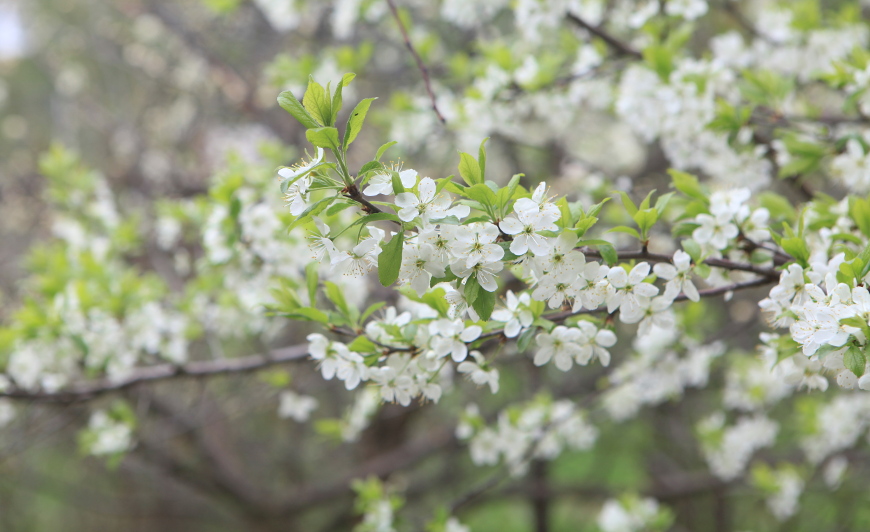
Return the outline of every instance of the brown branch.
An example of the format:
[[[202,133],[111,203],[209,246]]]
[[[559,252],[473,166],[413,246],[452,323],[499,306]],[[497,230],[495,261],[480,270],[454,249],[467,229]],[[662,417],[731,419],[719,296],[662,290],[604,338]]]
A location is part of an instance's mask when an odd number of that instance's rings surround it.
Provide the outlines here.
[[[702,290],[698,291],[701,298],[717,296],[731,292],[759,287],[774,283],[779,278],[764,277],[760,277],[749,281],[735,283],[719,287]],[[571,317],[579,315],[605,313],[607,309],[604,305],[593,309],[582,309],[578,311],[565,311],[548,314],[545,314],[541,317],[550,321],[558,323],[562,322]],[[478,339],[484,339],[496,337],[503,335],[505,329],[498,329],[481,335]],[[674,299],[675,302],[689,300],[685,294],[681,294]]]
[[[419,54],[416,50],[411,42],[406,28],[402,21],[397,8],[393,0],[386,0],[392,14],[398,25],[405,45],[413,57],[422,76],[426,90],[430,99],[433,110],[441,123],[445,124],[446,120],[437,107],[436,99],[432,88],[428,70]]]
[[[129,377],[115,381],[106,380],[83,384],[56,392],[45,392],[16,389],[0,392],[0,397],[39,402],[68,404],[86,401],[104,395],[128,389],[145,383],[185,378],[205,377],[224,374],[235,374],[253,372],[270,367],[304,359],[308,353],[308,344],[271,350],[268,355],[255,355],[239,358],[189,362],[183,365],[165,364],[143,367],[136,370]]]
[[[780,274],[776,269],[760,267],[752,264],[740,263],[725,259],[713,258],[709,258],[703,261],[707,265],[733,271],[745,271],[766,277],[779,279]],[[618,256],[619,260],[633,260],[638,259],[647,260],[653,262],[673,262],[673,255],[651,253],[647,251],[639,250],[641,251],[622,251],[618,252]],[[602,258],[600,252],[588,247],[583,247],[580,249],[586,257]],[[767,251],[775,252],[771,250]]]
[[[594,26],[570,12],[567,15],[568,20],[577,26],[585,30],[604,41],[610,47],[619,55],[627,56],[639,59],[643,58],[642,53],[610,34],[600,27]]]

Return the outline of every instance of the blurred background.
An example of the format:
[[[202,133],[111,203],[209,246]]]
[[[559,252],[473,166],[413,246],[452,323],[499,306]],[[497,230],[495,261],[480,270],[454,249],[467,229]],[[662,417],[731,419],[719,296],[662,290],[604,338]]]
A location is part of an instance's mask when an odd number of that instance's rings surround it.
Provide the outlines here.
[[[526,186],[545,180],[589,205],[619,187],[640,198],[653,188],[665,189],[667,163],[657,143],[646,144],[589,93],[575,114],[559,114],[570,86],[571,65],[552,64],[542,81],[500,89],[498,106],[476,116],[458,114],[450,96],[486,92],[484,64],[496,57],[511,65],[510,17],[497,17],[485,28],[441,22],[438,6],[424,1],[402,2],[413,41],[429,67],[447,126],[438,124],[416,67],[384,1],[221,0],[0,0],[0,318],[7,318],[26,293],[27,249],[52,235],[52,214],[39,157],[58,142],[105,178],[121,211],[153,219],[155,201],[206,200],[215,174],[232,164],[270,178],[270,168],[295,162],[305,150],[304,130],[276,105],[277,93],[288,88],[300,97],[310,74],[325,84],[349,71],[359,74],[344,101],[379,96],[353,152],[359,166],[386,140],[400,140],[395,153],[423,175],[442,177],[456,172],[457,149],[474,152],[483,137],[491,135],[488,174],[502,184],[514,173],[526,172]],[[831,499],[824,490],[807,489],[804,518],[779,524],[766,513],[763,500],[740,480],[721,481],[709,473],[692,428],[722,391],[724,366],[715,360],[709,389],[679,388],[626,424],[603,420],[594,452],[567,452],[553,462],[534,462],[528,476],[509,480],[499,468],[477,468],[454,435],[457,414],[470,400],[480,405],[489,421],[509,402],[533,399],[540,390],[584,404],[596,400],[604,374],[599,366],[568,373],[536,370],[527,358],[513,357],[502,363],[502,394],[494,396],[464,380],[437,405],[382,406],[353,444],[336,437],[335,421],[360,402],[337,382],[323,381],[312,363],[292,366],[293,387],[319,399],[318,422],[298,423],[278,416],[277,388],[288,378],[283,371],[172,382],[122,392],[137,417],[136,446],[118,462],[83,456],[77,436],[91,413],[87,405],[23,405],[12,425],[0,431],[0,531],[346,531],[358,523],[349,480],[375,475],[400,487],[407,502],[404,529],[417,530],[444,505],[476,531],[591,531],[603,500],[628,491],[653,496],[673,511],[674,530],[857,530],[869,523],[865,489],[859,479]],[[732,349],[751,349],[760,327],[756,306],[737,296],[729,303],[700,303],[682,316],[683,326],[709,341],[737,338]],[[264,345],[297,345],[312,328],[288,325],[265,341],[253,335],[223,346],[229,356],[259,351]],[[733,18],[705,18],[702,28],[739,27]],[[617,57],[599,76],[605,86],[621,66]],[[148,272],[159,269],[138,254],[128,260]],[[865,477],[867,462],[856,455],[854,479]]]

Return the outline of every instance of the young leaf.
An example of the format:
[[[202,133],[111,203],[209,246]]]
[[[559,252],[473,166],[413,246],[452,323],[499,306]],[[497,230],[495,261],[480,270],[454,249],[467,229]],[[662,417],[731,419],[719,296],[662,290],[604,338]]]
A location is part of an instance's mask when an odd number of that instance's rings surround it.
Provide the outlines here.
[[[309,76],[309,83],[302,102],[303,106],[314,119],[324,126],[329,126],[331,123],[331,104],[328,93],[325,88],[314,80],[313,77]]]
[[[326,281],[324,284],[326,296],[344,316],[348,316],[350,313],[350,309],[343,294],[342,289],[332,282]]]
[[[481,292],[485,292],[480,286],[475,276],[470,276],[467,280],[465,284],[464,292],[464,296],[468,304],[472,305]]]
[[[343,139],[343,146],[345,150],[355,139],[361,130],[366,116],[371,104],[376,98],[367,98],[358,103],[349,116]],[[382,153],[379,149],[376,159],[380,158]]]
[[[296,99],[290,91],[282,91],[279,95],[277,100],[280,106],[288,112],[298,121],[304,126],[309,129],[317,128],[321,126],[305,109],[301,103]]]
[[[519,337],[517,341],[517,349],[519,353],[525,352],[528,348],[537,331],[537,327],[530,327],[523,332]]]
[[[384,245],[381,253],[378,258],[378,274],[380,282],[383,286],[387,286],[391,285],[397,281],[402,261],[402,254],[404,239],[404,231],[399,231],[388,243]]]
[[[374,213],[363,216],[359,218],[344,228],[332,238],[336,238],[352,227],[363,224],[367,224],[372,222],[379,221],[388,220],[396,222],[400,222],[400,219],[396,215],[389,213],[380,213]]]
[[[638,208],[630,198],[626,192],[622,191],[617,191],[617,193],[620,197],[624,206],[632,218],[637,212]]]
[[[477,161],[470,155],[461,151],[460,154],[459,173],[466,183],[470,186],[484,183],[483,177],[480,172],[480,167]]]
[[[866,358],[864,352],[858,346],[853,346],[848,349],[844,355],[843,360],[845,367],[851,371],[857,377],[861,377],[864,373],[866,362]]]
[[[613,266],[618,260],[618,255],[616,251],[612,245],[608,243],[600,244],[599,243],[598,247],[602,257],[606,262],[609,266]]]
[[[318,271],[320,263],[316,262],[310,262],[305,266],[306,278],[306,282],[309,298],[309,304],[315,307],[317,296],[317,289],[319,281],[319,273]]]
[[[378,347],[369,339],[365,336],[359,336],[353,340],[347,347],[352,351],[360,353],[368,353],[373,352],[378,350]]]
[[[673,186],[686,195],[692,198],[697,199],[709,205],[709,199],[702,189],[698,180],[695,176],[675,169],[669,169],[668,173],[671,177],[673,181]]]
[[[394,145],[397,144],[397,141],[391,141],[384,144],[377,150],[375,160],[379,161],[381,157],[387,150],[388,149]]]
[[[326,208],[334,201],[340,197],[338,196],[329,196],[318,201],[311,205],[289,224],[288,231],[300,224],[308,219],[309,215],[316,215]]]
[[[486,154],[485,145],[489,138],[489,137],[483,139],[480,145],[479,150],[479,155],[478,162],[480,173],[480,177],[481,181],[485,180]]]
[[[360,321],[362,323],[376,311],[386,305],[386,301],[381,301],[372,304],[365,310],[361,316]]]
[[[322,128],[310,129],[306,131],[306,139],[314,145],[318,147],[327,148],[337,152],[340,147],[337,128],[332,127],[324,127]]]
[[[496,299],[496,296],[495,292],[489,292],[481,288],[476,299],[472,304],[472,306],[482,321],[488,321],[490,318],[494,308]]]
[[[640,240],[641,240],[641,236],[636,229],[630,227],[624,226],[616,226],[606,231],[609,232],[619,232],[628,234]]]
[[[402,183],[398,172],[392,170],[391,174],[392,178],[392,185],[394,194],[398,195],[406,191]]]

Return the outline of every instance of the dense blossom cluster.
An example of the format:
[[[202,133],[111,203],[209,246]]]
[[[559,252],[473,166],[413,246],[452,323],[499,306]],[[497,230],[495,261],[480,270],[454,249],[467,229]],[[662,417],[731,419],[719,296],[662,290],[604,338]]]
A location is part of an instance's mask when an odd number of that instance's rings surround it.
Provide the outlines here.
[[[553,460],[566,449],[585,451],[592,448],[598,436],[598,429],[589,423],[586,413],[580,410],[570,401],[563,400],[552,402],[543,397],[528,404],[500,413],[493,427],[487,427],[476,405],[472,404],[468,406],[457,429],[459,439],[470,440],[469,446],[472,460],[477,465],[496,465],[502,460],[515,475],[525,472],[531,459]]]
[[[342,95],[311,81],[301,102],[283,92],[280,104],[302,123],[316,150],[297,165],[279,168],[281,195],[274,193],[273,166],[287,161],[276,154],[264,168],[230,162],[212,183],[208,201],[180,200],[160,204],[155,222],[140,224],[123,214],[104,179],[89,174],[82,193],[68,194],[63,175],[84,173],[65,153],[55,153],[47,166],[62,212],[51,225],[58,247],[36,258],[36,304],[25,307],[0,337],[0,395],[57,394],[92,376],[117,384],[147,365],[166,364],[183,370],[189,360],[221,360],[221,342],[274,339],[284,324],[276,315],[324,326],[321,332],[304,329],[309,354],[325,380],[337,380],[354,393],[343,417],[317,427],[347,442],[358,439],[383,403],[437,402],[469,381],[488,397],[512,389],[508,364],[536,366],[547,376],[582,370],[596,379],[592,400],[583,404],[546,395],[487,414],[469,402],[456,430],[476,465],[502,465],[521,475],[531,459],[554,459],[566,450],[591,451],[605,427],[707,387],[717,366],[724,372],[724,387],[696,425],[704,458],[715,477],[728,482],[751,472],[777,520],[792,517],[814,467],[833,490],[850,466],[845,451],[857,446],[868,431],[870,311],[870,201],[854,194],[870,192],[870,59],[866,51],[870,32],[857,11],[811,16],[783,2],[756,0],[738,3],[752,15],[719,35],[694,35],[695,22],[721,7],[705,0],[448,1],[406,3],[407,7],[439,14],[448,23],[471,32],[493,22],[474,54],[451,58],[457,86],[435,82],[432,97],[397,98],[388,125],[410,153],[423,146],[436,155],[492,136],[527,145],[557,145],[567,154],[553,178],[486,175],[486,155],[460,154],[459,178],[429,178],[399,163],[382,164],[383,146],[373,160],[351,173],[347,155],[372,101],[364,100],[352,111],[342,137],[336,125]],[[772,329],[761,334],[756,357],[704,333],[710,306],[678,304],[773,284],[758,306]],[[358,24],[388,20],[391,12],[383,2],[338,1],[334,6],[260,0],[254,3],[278,33],[305,26],[326,9],[334,36],[349,39]],[[81,442],[90,454],[114,456],[133,449],[135,423],[122,410],[94,410]],[[605,532],[667,528],[667,519],[655,499],[607,499],[597,521]],[[813,393],[788,426],[810,468],[752,466],[753,455],[782,441],[786,425],[775,407],[804,391]],[[358,530],[396,530],[398,499],[376,481],[359,487],[362,517]],[[645,144],[661,146],[676,191],[631,201],[654,169],[637,173]],[[278,416],[306,423],[321,401],[280,384]],[[354,93],[332,57],[317,62],[317,78],[339,79],[347,99]],[[362,310],[374,290],[374,272],[385,287],[397,283],[400,294]],[[839,201],[811,190],[825,176],[851,195]],[[148,245],[156,249],[152,277],[129,265],[129,258],[147,255]],[[15,417],[11,401],[0,397],[0,428]],[[446,515],[434,530],[464,532],[468,528]],[[449,42],[426,52],[448,60]],[[703,40],[709,51],[693,53],[691,40]],[[582,189],[578,196],[561,197],[559,187]],[[799,210],[792,205],[799,194],[811,199]],[[422,28],[411,40],[432,38]]]

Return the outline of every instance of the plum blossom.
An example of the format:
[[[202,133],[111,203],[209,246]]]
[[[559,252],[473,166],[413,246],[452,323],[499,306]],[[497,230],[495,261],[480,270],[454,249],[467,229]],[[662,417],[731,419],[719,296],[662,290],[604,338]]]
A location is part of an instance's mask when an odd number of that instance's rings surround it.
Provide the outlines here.
[[[285,167],[278,170],[278,174],[282,177],[284,181],[291,181],[307,175],[313,170],[321,164],[324,154],[324,150],[318,146],[315,152],[315,156],[307,163],[294,165],[290,167]]]
[[[443,318],[429,323],[429,331],[432,336],[430,343],[431,347],[430,356],[440,358],[451,355],[454,362],[462,362],[468,355],[467,343],[471,342],[480,337],[482,330],[481,326],[474,325],[466,327],[461,320],[451,320]]]
[[[466,374],[476,385],[488,385],[493,394],[497,393],[499,389],[499,373],[497,369],[488,367],[486,361],[479,351],[474,350],[470,354],[474,361],[465,360],[458,365],[457,371]]]
[[[556,367],[562,371],[567,371],[572,367],[575,357],[585,352],[580,345],[585,340],[584,335],[578,328],[559,326],[555,327],[551,333],[542,332],[535,337],[539,349],[534,358],[534,365],[539,366],[546,364],[553,359]]]
[[[666,263],[659,263],[654,266],[653,271],[659,277],[668,281],[665,286],[665,291],[663,295],[666,298],[672,300],[681,292],[685,293],[689,300],[696,302],[700,300],[700,296],[691,279],[692,272],[691,259],[690,255],[684,251],[678,250],[673,257],[673,265]]]
[[[535,257],[535,262],[545,271],[559,273],[565,271],[570,271],[579,272],[587,262],[583,253],[574,249],[578,240],[575,233],[571,231],[564,231],[555,239],[552,249],[550,253],[540,257]]]
[[[732,222],[732,214],[724,211],[714,216],[707,214],[698,214],[695,219],[699,226],[693,231],[692,236],[699,244],[709,244],[713,249],[720,250],[725,249],[729,244],[729,240],[735,238],[739,233],[738,227]]]
[[[577,278],[577,273],[571,270],[565,270],[560,272],[546,274],[539,282],[532,295],[535,300],[542,301],[547,301],[550,309],[560,308],[564,301],[573,296],[574,292],[574,283]]]
[[[607,276],[610,285],[606,299],[609,314],[623,306],[630,308],[639,306],[644,302],[644,298],[649,298],[658,294],[658,288],[651,284],[643,282],[650,272],[650,265],[646,262],[641,262],[632,268],[630,272],[626,273],[625,269],[619,266],[611,268]]]
[[[607,265],[594,262],[590,262],[585,264],[581,271],[580,275],[573,285],[573,290],[575,297],[573,311],[578,312],[582,307],[591,310],[597,309],[605,300],[607,296],[610,284],[606,277],[610,271]]]
[[[455,275],[465,280],[473,276],[484,290],[490,292],[494,292],[497,288],[497,274],[503,270],[504,266],[503,262],[478,262],[470,267],[466,266],[467,262],[460,259],[451,265],[451,269]]]
[[[593,358],[597,357],[603,366],[609,366],[611,358],[609,351],[606,349],[616,344],[617,339],[615,334],[612,330],[606,329],[599,329],[592,323],[588,321],[581,321],[577,323],[577,327],[583,335],[579,351],[575,358],[576,362],[581,365],[587,365]]]
[[[298,394],[292,391],[285,391],[280,394],[280,401],[278,413],[281,418],[291,418],[298,422],[304,422],[308,420],[312,411],[317,408],[318,402],[315,398]]]
[[[542,231],[555,231],[559,229],[548,214],[540,211],[536,208],[516,211],[500,222],[499,227],[505,233],[513,236],[510,246],[511,252],[518,256],[523,255],[530,250],[536,256],[543,256],[548,254],[552,247],[552,238],[537,234]]]
[[[455,256],[459,258],[458,262],[465,262],[465,268],[470,268],[479,262],[489,263],[499,261],[504,257],[504,249],[495,242],[499,235],[499,230],[494,224],[488,223],[476,222],[465,226],[458,227],[453,230],[453,239],[450,250]],[[454,273],[458,274],[454,269]]]
[[[419,217],[424,224],[431,220],[438,220],[452,215],[462,219],[470,213],[470,207],[463,205],[458,205],[451,208],[451,198],[443,193],[436,194],[437,186],[431,178],[425,177],[420,180],[418,187],[419,195],[409,192],[404,192],[397,195],[394,203],[399,207],[398,216],[403,222],[410,222]]]
[[[433,276],[439,278],[445,276],[444,264],[437,260],[434,250],[430,244],[422,244],[415,246],[408,246],[403,249],[402,263],[399,275],[399,279],[405,283],[410,285],[421,298],[429,288],[430,280]]]
[[[504,331],[504,335],[509,338],[513,338],[519,335],[522,330],[530,326],[535,319],[529,307],[531,299],[528,293],[523,293],[518,297],[509,289],[506,295],[506,308],[495,309],[492,314],[492,319],[496,321],[505,322]]]
[[[541,182],[532,194],[532,198],[520,198],[514,204],[514,211],[518,213],[542,213],[550,222],[554,222],[561,217],[558,206],[550,202],[546,195],[547,188],[545,182]]]
[[[396,172],[401,183],[404,188],[408,189],[412,188],[417,182],[417,172],[412,169],[398,171],[394,170],[381,172],[375,175],[369,180],[365,189],[363,189],[363,194],[368,196],[385,195],[389,195],[393,194],[393,172]]]

